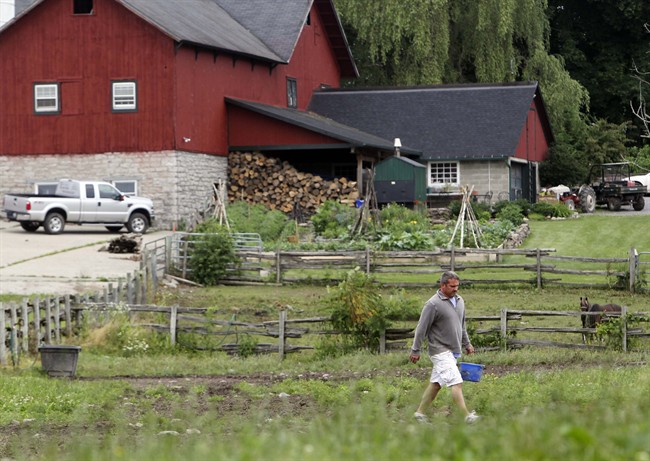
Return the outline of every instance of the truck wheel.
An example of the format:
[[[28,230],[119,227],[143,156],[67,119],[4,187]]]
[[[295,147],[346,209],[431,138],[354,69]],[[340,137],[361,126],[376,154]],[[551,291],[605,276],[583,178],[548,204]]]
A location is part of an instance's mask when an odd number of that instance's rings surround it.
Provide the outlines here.
[[[20,224],[23,229],[28,232],[35,232],[40,226],[41,225],[37,222],[22,222]]]
[[[616,211],[620,210],[621,206],[621,199],[617,197],[610,197],[607,201],[607,207],[609,211]]]
[[[593,213],[595,209],[596,203],[596,196],[595,192],[593,188],[588,186],[580,188],[579,194],[580,202],[581,209],[583,213]]]
[[[137,233],[144,234],[147,230],[149,226],[149,223],[147,218],[144,214],[140,213],[133,213],[130,217],[126,225],[129,232],[133,233]]]
[[[43,224],[45,232],[49,234],[58,234],[63,232],[65,225],[65,220],[61,214],[53,212],[47,215],[45,220]]]
[[[108,231],[115,233],[119,232],[122,228],[124,226],[105,226]]]
[[[632,204],[634,210],[636,211],[640,211],[644,209],[645,201],[644,202],[644,197],[642,195],[638,195],[634,200]]]

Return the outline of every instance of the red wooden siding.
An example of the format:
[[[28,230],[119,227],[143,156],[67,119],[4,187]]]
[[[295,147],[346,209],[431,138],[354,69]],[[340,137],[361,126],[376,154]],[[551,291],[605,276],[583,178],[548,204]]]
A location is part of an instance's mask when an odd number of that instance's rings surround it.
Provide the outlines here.
[[[538,113],[538,109],[536,103],[537,99],[534,99],[528,111],[526,122],[522,130],[516,150],[515,157],[527,160],[533,162],[541,162],[547,159],[549,150],[549,144],[544,131],[543,126]]]
[[[2,34],[0,42],[0,75],[4,76],[0,89],[0,102],[3,113],[8,115],[0,126],[6,131],[0,137],[0,154],[80,153],[120,151],[155,151],[173,148],[173,121],[170,100],[173,96],[173,41],[111,0],[95,0],[94,15],[72,15],[72,0],[50,0],[40,5]],[[60,82],[60,115],[34,115],[33,110],[33,86],[34,82]],[[134,79],[137,83],[137,113],[113,113],[111,109],[111,80]]]
[[[316,9],[312,8],[311,25],[305,26],[289,64],[271,69],[269,65],[226,54],[186,47],[176,49],[174,41],[112,0],[95,0],[93,15],[72,15],[73,0],[50,0],[39,5],[2,34],[0,41],[0,74],[4,79],[0,89],[0,102],[3,113],[9,115],[1,123],[0,154],[86,153],[119,151],[147,152],[174,149],[227,155],[228,147],[225,96],[252,100],[283,107],[287,106],[286,81],[287,76],[297,79],[298,109],[306,109],[313,90],[322,84],[339,87],[340,72]],[[35,115],[33,111],[33,86],[34,82],[59,82],[61,114]],[[111,84],[112,80],[135,80],[137,84],[137,112],[113,113],[111,107]]]
[[[192,48],[181,48],[177,55],[177,85],[176,108],[177,120],[176,141],[179,148],[192,151],[227,155],[228,149],[226,108],[224,96],[254,101],[287,108],[286,78],[296,78],[298,94],[298,109],[304,110],[308,104],[313,90],[323,84],[339,88],[340,75],[338,65],[332,52],[316,11],[312,8],[311,25],[305,26],[288,65],[279,65],[271,70],[269,65],[226,54],[216,54],[205,49],[197,53]],[[190,138],[190,142],[185,143],[182,138]],[[248,126],[249,135],[252,129]]]
[[[292,125],[237,107],[228,108],[229,116],[229,144],[235,146],[302,145],[331,144],[341,144],[342,141]],[[250,129],[255,126],[255,130]]]

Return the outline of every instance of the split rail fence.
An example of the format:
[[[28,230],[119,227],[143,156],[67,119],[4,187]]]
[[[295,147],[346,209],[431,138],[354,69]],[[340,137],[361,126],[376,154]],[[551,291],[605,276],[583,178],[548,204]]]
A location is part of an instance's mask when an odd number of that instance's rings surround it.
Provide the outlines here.
[[[19,306],[2,307],[0,318],[0,365],[6,365],[9,356],[14,364],[21,353],[35,353],[40,344],[60,344],[64,338],[70,338],[77,334],[84,323],[92,322],[94,326],[99,327],[117,313],[127,314],[132,325],[169,335],[169,345],[222,351],[231,354],[242,354],[246,348],[249,353],[278,353],[282,359],[286,354],[316,348],[314,344],[305,344],[305,337],[342,334],[332,329],[329,317],[289,318],[290,307],[279,310],[279,319],[255,323],[231,319],[218,319],[216,313],[204,308],[140,304],[128,305],[82,297],[75,298],[67,296],[60,298],[34,299],[33,303],[26,300]],[[468,317],[468,327],[477,346],[484,342],[477,337],[490,334],[494,340],[486,349],[515,348],[525,346],[542,346],[581,349],[604,349],[607,345],[595,340],[585,343],[581,338],[593,336],[599,331],[595,328],[582,328],[580,315],[599,315],[574,311],[540,311],[503,308],[499,315]],[[650,350],[650,313],[644,312],[629,313],[624,306],[620,314],[620,349],[628,352],[630,342],[636,341],[633,350]],[[399,323],[400,327],[389,328],[381,333],[378,353],[384,353],[391,350],[407,350],[413,337],[416,319]],[[524,317],[564,319],[558,324],[539,320],[540,324],[532,325],[530,321],[523,321]]]
[[[555,255],[555,249],[460,249],[454,248],[429,251],[373,251],[369,249],[358,251],[286,251],[264,252],[258,234],[240,234],[236,240],[239,265],[229,268],[229,275],[223,280],[223,284],[285,284],[306,282],[317,283],[331,283],[342,279],[346,271],[358,268],[376,276],[386,286],[416,286],[429,287],[437,285],[437,275],[449,269],[460,273],[462,285],[515,284],[543,288],[553,286],[569,286],[589,288],[617,288],[634,292],[648,287],[650,280],[650,252],[640,252],[632,247],[625,258],[602,258]],[[193,246],[201,243],[201,234],[176,233],[171,236],[150,243],[145,246],[143,262],[152,278],[154,291],[160,277],[166,275],[191,284],[191,268],[189,262]],[[405,276],[422,281],[398,283],[391,279]]]

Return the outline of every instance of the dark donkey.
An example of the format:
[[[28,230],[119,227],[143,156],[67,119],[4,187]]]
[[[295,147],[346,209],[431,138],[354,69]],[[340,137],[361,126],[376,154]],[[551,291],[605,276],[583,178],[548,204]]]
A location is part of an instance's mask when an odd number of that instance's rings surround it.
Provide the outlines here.
[[[609,314],[621,314],[621,306],[614,304],[607,304],[603,305],[595,304],[590,304],[587,297],[584,298],[580,297],[580,307],[582,312],[581,319],[583,328],[595,328],[606,319]],[[587,336],[584,332],[583,335],[583,342],[586,342]],[[594,315],[586,315],[583,313],[594,313]]]

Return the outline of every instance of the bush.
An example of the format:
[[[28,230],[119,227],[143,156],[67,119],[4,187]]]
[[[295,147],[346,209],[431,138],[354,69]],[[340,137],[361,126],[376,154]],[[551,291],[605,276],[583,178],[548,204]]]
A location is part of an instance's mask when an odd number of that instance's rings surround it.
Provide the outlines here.
[[[521,207],[515,203],[509,203],[502,208],[497,214],[497,219],[504,220],[511,222],[514,226],[518,226],[522,224],[524,219],[523,211]]]
[[[325,238],[339,238],[347,236],[353,225],[356,214],[354,209],[347,205],[333,200],[327,200],[320,206],[315,214],[310,218],[316,234]]]
[[[193,243],[190,247],[189,263],[192,279],[197,282],[206,285],[216,285],[226,274],[228,268],[237,262],[237,257],[235,252],[233,239],[227,229],[219,224],[216,220],[212,219],[199,224],[194,232],[206,235],[190,237]]]
[[[374,278],[357,269],[349,272],[347,276],[327,298],[326,303],[331,313],[332,324],[335,329],[349,336],[349,340],[354,347],[368,348],[373,351],[378,350],[380,333],[389,325],[382,303],[382,298]]]
[[[537,214],[541,215],[545,217],[567,217],[571,216],[572,212],[564,204],[556,203],[542,202],[538,202],[533,204],[531,208],[531,212]]]
[[[249,233],[258,233],[264,242],[272,242],[281,238],[286,227],[293,225],[293,222],[284,214],[277,210],[271,210],[260,204],[251,204],[241,201],[237,201],[228,205],[227,210],[228,218],[232,232]]]
[[[471,201],[470,205],[476,217],[479,221],[485,220],[489,220],[491,216],[490,212],[490,208],[489,204],[482,202],[475,202]],[[449,207],[451,214],[452,218],[456,218],[459,216],[462,204],[462,202],[458,200],[450,202]]]
[[[380,210],[380,218],[382,230],[393,234],[421,232],[427,232],[430,228],[430,221],[426,210],[412,210],[402,205],[391,203]]]

